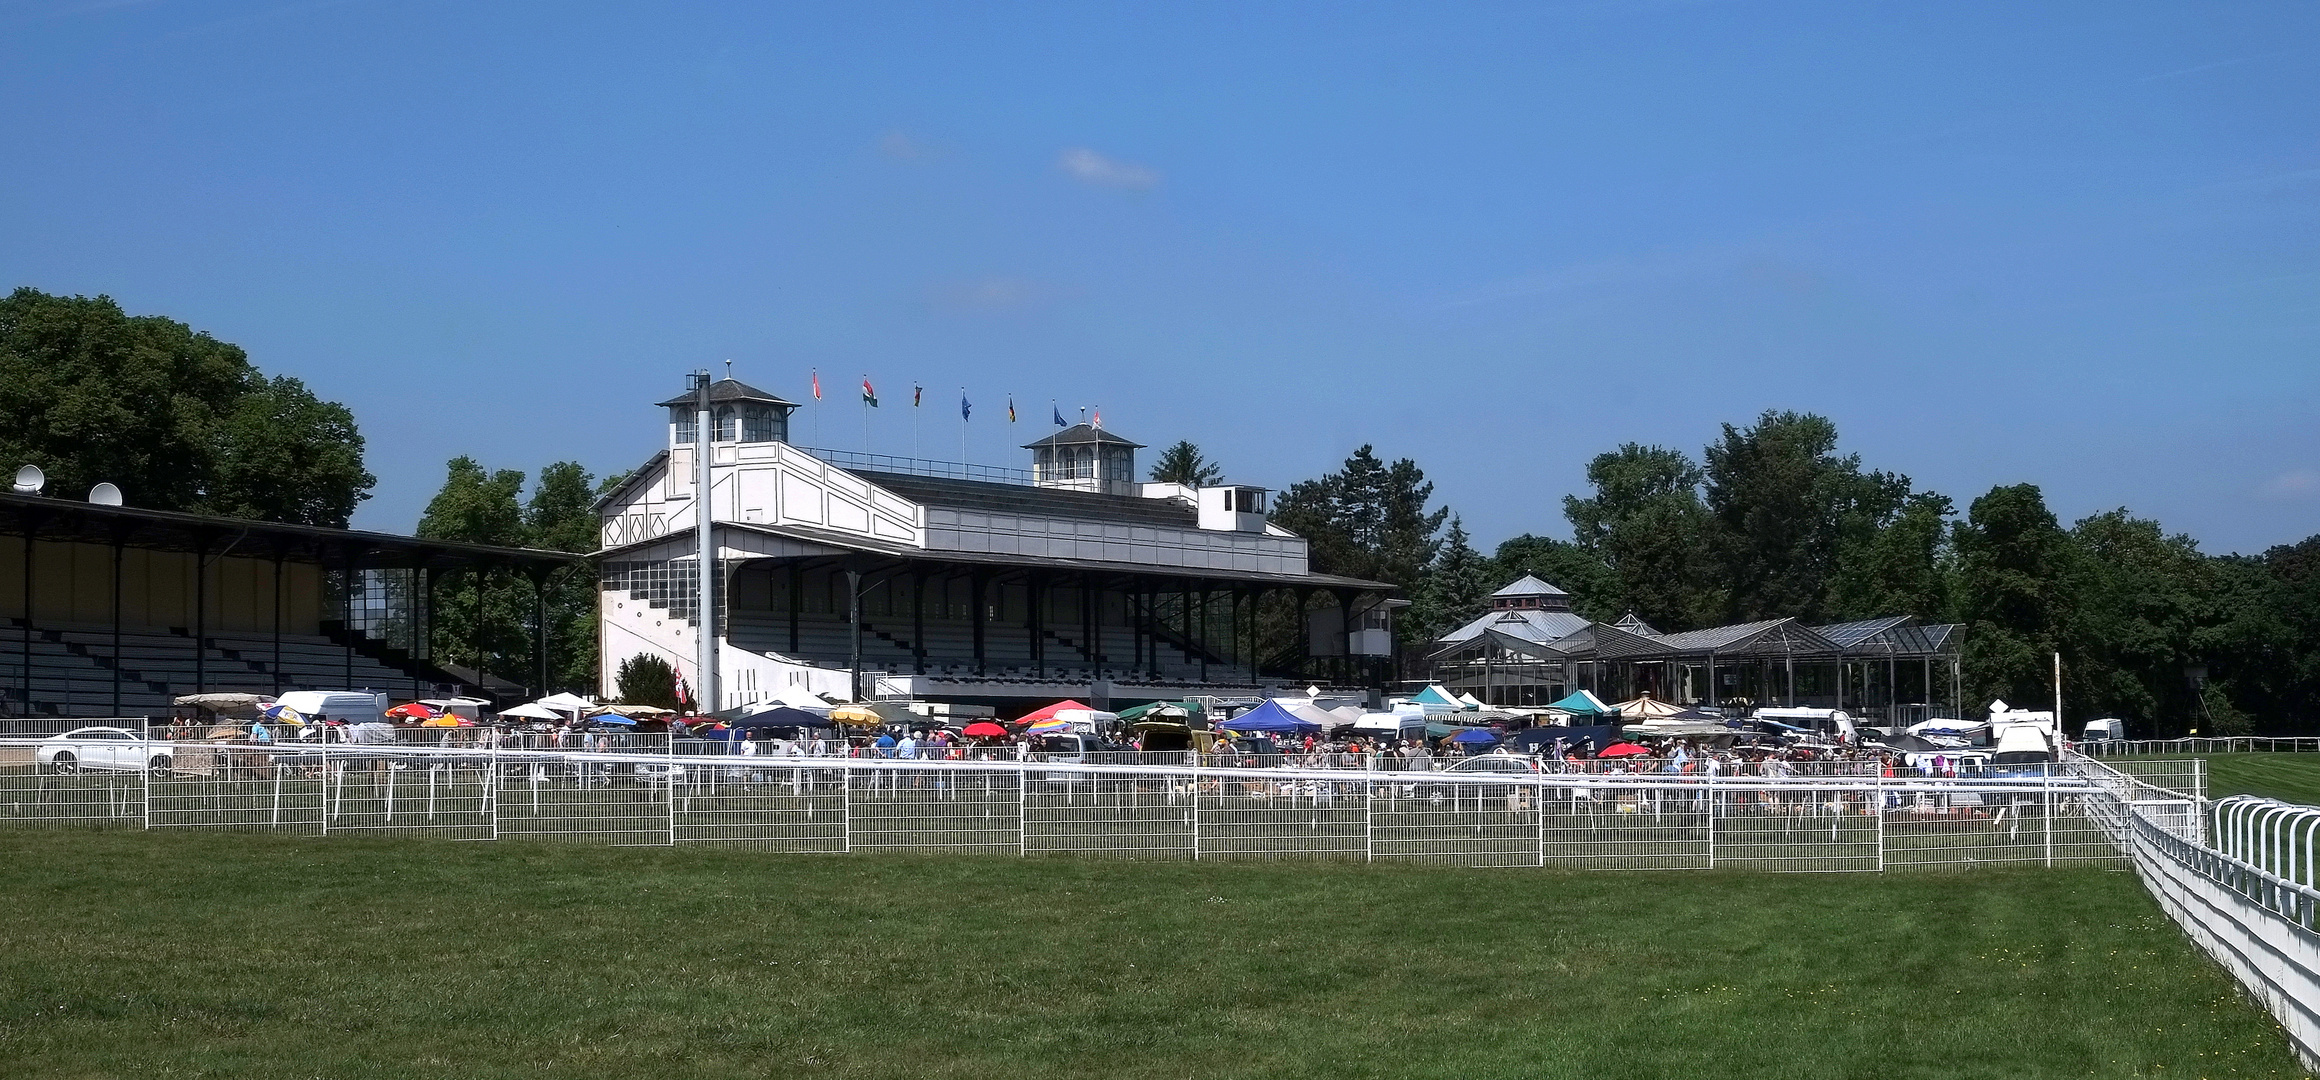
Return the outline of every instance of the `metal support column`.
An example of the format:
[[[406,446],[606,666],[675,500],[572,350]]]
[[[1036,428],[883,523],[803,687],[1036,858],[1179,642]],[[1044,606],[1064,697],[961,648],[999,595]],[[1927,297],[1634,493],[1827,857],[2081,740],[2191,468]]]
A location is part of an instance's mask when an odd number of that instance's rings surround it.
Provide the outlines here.
[[[205,533],[197,541],[194,564],[195,588],[194,634],[196,659],[195,693],[206,693],[206,639],[208,538]]]

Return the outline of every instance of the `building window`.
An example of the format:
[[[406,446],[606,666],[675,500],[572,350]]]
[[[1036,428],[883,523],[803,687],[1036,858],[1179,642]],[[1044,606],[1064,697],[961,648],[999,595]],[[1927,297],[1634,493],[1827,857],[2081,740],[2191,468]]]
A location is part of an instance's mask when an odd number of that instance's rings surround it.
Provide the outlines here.
[[[688,408],[672,407],[670,411],[672,424],[675,432],[674,441],[675,445],[691,445],[696,439],[696,413]]]

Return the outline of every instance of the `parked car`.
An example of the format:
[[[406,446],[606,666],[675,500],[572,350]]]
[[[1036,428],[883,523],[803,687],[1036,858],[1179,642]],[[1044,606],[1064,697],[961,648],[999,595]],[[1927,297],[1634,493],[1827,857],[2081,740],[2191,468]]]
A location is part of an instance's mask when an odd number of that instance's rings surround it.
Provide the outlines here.
[[[139,733],[114,727],[85,727],[45,738],[35,749],[36,768],[47,772],[68,773],[86,770],[138,772],[148,768],[158,771],[169,770],[172,760],[169,743],[148,741]]]
[[[1442,769],[1446,772],[1498,774],[1521,776],[1534,775],[1540,771],[1538,763],[1529,758],[1498,754],[1485,754],[1456,760]]]

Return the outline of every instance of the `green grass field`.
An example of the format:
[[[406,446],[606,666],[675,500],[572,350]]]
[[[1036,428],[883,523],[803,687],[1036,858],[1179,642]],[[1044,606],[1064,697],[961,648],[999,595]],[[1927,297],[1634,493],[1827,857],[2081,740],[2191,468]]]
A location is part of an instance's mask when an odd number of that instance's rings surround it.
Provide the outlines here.
[[[701,848],[633,849],[54,828],[1,831],[0,1075],[197,1077],[1262,1076],[1588,1077],[2298,1076],[2275,1025],[2193,950],[2126,874],[2071,869],[1893,875],[1621,874],[1316,863],[1200,863],[945,856],[782,856]]]
[[[2320,806],[2320,754],[2302,753],[2237,753],[2207,755],[2209,795],[2213,797],[2243,793]]]

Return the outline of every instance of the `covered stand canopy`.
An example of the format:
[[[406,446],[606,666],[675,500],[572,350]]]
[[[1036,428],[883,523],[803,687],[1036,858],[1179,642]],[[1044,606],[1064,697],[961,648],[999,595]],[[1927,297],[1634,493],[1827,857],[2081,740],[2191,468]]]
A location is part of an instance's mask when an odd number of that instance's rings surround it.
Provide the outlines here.
[[[562,714],[542,702],[531,702],[500,711],[499,716],[503,718],[515,718],[549,720],[559,720],[564,718]]]
[[[595,704],[584,698],[565,692],[561,692],[540,699],[534,703],[550,709],[573,713],[585,713],[595,708]]]
[[[1305,734],[1322,731],[1322,725],[1299,716],[1276,701],[1268,700],[1253,709],[1217,726],[1237,733]]]
[[[1548,706],[1548,708],[1576,715],[1597,716],[1608,714],[1614,710],[1590,692],[1583,689],[1574,692]]]
[[[738,730],[751,730],[777,728],[821,729],[835,726],[830,719],[810,711],[783,706],[776,706],[733,721],[732,727]]]

